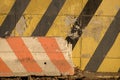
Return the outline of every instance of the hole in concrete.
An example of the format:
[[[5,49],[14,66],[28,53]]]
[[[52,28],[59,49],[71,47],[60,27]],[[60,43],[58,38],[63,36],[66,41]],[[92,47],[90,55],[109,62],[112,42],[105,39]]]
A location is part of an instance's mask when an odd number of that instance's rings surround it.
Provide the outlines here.
[[[45,65],[48,63],[44,62]]]

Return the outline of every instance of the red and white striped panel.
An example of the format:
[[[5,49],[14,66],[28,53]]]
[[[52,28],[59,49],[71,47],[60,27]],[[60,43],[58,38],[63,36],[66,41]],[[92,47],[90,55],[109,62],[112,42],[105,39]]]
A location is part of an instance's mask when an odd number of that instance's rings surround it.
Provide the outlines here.
[[[67,44],[67,42],[63,39],[59,37],[52,38],[52,37],[16,37],[12,37],[8,38],[5,39],[1,38],[0,39],[0,76],[18,76],[35,75],[40,75],[53,76],[57,76],[62,74],[63,75],[73,75],[74,73],[74,68],[71,57],[71,46]]]

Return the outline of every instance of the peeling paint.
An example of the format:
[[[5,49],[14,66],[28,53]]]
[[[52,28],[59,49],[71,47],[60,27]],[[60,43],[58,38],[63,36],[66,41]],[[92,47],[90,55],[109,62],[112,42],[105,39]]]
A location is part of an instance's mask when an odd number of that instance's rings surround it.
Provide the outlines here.
[[[73,24],[70,32],[66,38],[66,40],[68,41],[68,43],[71,43],[72,44],[72,48],[74,48],[75,45],[77,41],[78,40],[82,33],[82,27],[81,27],[81,22],[79,22],[79,20],[76,20],[77,22],[74,23],[74,25]],[[79,23],[78,23],[79,22]]]
[[[24,16],[22,16],[19,21],[16,25],[16,28],[15,28],[19,35],[22,36],[24,32],[27,27],[26,20]]]
[[[103,28],[105,28],[102,22],[104,21],[99,20],[99,21],[95,19],[96,20],[93,20],[90,24],[92,25],[90,27],[92,28],[87,28],[83,30],[83,36],[86,37],[93,37],[96,42],[99,42],[100,40],[100,38]]]
[[[72,16],[67,16],[65,20],[66,25],[68,26],[72,26],[75,22],[77,18],[78,17]]]

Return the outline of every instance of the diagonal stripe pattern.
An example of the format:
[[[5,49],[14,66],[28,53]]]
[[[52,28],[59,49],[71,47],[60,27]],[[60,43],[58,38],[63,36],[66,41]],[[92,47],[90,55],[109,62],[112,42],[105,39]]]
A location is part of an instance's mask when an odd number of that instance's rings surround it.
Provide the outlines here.
[[[65,0],[52,0],[52,1],[47,10],[43,16],[41,20],[38,24],[36,28],[32,34],[32,36],[45,36],[49,29],[53,23],[58,14],[62,7],[65,2]]]
[[[106,12],[104,15],[104,12],[104,10],[109,12],[106,6],[103,6],[105,2],[110,3],[106,1],[108,0],[88,0],[85,6],[75,22],[71,31],[71,33],[73,33],[78,32],[79,37],[78,37],[74,40],[70,38],[71,37],[66,35],[67,32],[63,33],[62,34],[62,29],[64,32],[64,27],[63,29],[61,25],[62,25],[65,27],[67,27],[62,24],[66,24],[64,23],[60,24],[60,27],[56,26],[52,28],[52,27],[56,18],[60,12],[60,11],[63,7],[64,10],[64,6],[63,5],[70,1],[64,0],[59,0],[61,1],[56,0],[52,0],[49,6],[44,14],[45,15],[41,14],[39,16],[43,18],[39,21],[39,17],[38,19],[33,21],[30,25],[26,27],[26,30],[28,29],[27,27],[31,26],[32,23],[32,27],[30,28],[33,30],[26,32],[29,33],[30,33],[31,36],[48,36],[47,33],[52,29],[51,32],[50,36],[63,36],[67,38],[65,39],[69,41],[68,42],[72,43],[73,47],[73,55],[79,54],[80,56],[77,55],[77,58],[80,58],[82,53],[83,54],[85,53],[80,52],[79,53],[80,49],[82,49],[77,47],[81,45],[79,44],[83,44],[81,39],[79,39],[83,33],[82,30],[87,28],[89,25],[90,21],[94,21],[91,19],[95,17],[93,16],[96,15],[96,11],[105,8],[102,13],[101,11],[100,14],[103,14],[102,16],[106,16]],[[109,54],[108,52],[114,44],[114,40],[115,41],[117,36],[118,36],[119,31],[112,27],[111,26],[112,25],[119,25],[117,21],[116,20],[120,21],[119,20],[119,17],[112,22],[112,23],[106,32],[106,33],[103,38],[102,41],[100,41],[99,45],[94,48],[96,48],[95,52],[96,53],[92,52],[93,55],[91,59],[85,62],[85,70],[93,71],[97,71],[98,69],[102,64],[102,62],[106,62],[104,60],[106,55]],[[0,37],[4,37],[9,36],[14,29],[16,25],[20,19],[23,14],[28,6],[29,3],[33,1],[29,0],[25,0],[27,1],[19,0],[15,0],[15,2],[13,6],[7,16],[3,23],[0,27]],[[42,64],[43,64],[42,61],[38,61],[36,57],[33,52],[33,55],[31,49],[29,49],[29,43],[27,43],[28,39],[23,38],[20,40],[24,39],[22,43],[27,46],[29,53],[31,53],[32,58],[35,59],[36,63],[42,68],[40,69],[45,70],[43,67],[45,65],[40,66]],[[48,57],[48,54],[46,57],[47,52],[46,47],[44,49],[42,46],[42,50],[45,54],[44,55],[48,61],[44,61],[46,65],[46,63],[51,63],[49,64],[54,66],[56,71],[55,75],[56,74],[60,71],[56,69],[59,67],[56,67],[53,64],[51,58]],[[107,14],[107,16],[114,16],[114,10],[113,13]],[[38,17],[38,16],[38,15],[33,14],[28,14],[27,12],[27,16],[30,15]],[[116,4],[117,2],[113,5],[116,7],[115,9],[117,12],[116,8],[118,7],[118,4]],[[4,61],[7,65],[11,64],[10,62],[8,63],[7,64],[5,59],[3,59],[3,63]],[[44,45],[35,41],[33,41],[38,45]],[[103,49],[103,44],[107,44],[110,46],[104,46],[105,48]],[[57,33],[57,28],[59,32],[59,27],[61,30],[58,35]],[[10,69],[14,71],[15,69],[12,68],[12,66],[9,66]],[[23,72],[24,71],[25,73],[25,68],[23,71],[23,66],[20,66]],[[76,29],[76,26],[79,27],[78,31],[73,29]],[[80,61],[79,65],[80,64],[79,66],[84,65]],[[109,32],[113,32],[116,31],[118,31],[114,34],[113,34]],[[33,24],[35,22],[34,21],[39,22],[38,24]],[[108,37],[112,40],[111,41],[107,39],[109,38],[105,36],[110,36]],[[28,24],[30,24],[26,21],[28,20],[25,20],[27,25]],[[103,53],[102,54],[98,51],[101,51],[101,49]],[[77,60],[81,60],[82,59],[78,59],[74,61],[77,62]],[[110,34],[108,33],[112,34],[112,36],[107,35]],[[26,19],[26,16],[25,14],[24,19]],[[107,42],[108,42],[112,44],[104,43]],[[36,53],[37,56],[40,53]],[[64,16],[60,14],[60,16],[61,16],[63,17]],[[81,51],[85,52],[86,51],[82,50]],[[16,60],[16,55],[14,57]],[[28,36],[28,34],[24,35],[27,36]],[[103,8],[99,8],[99,6],[101,7]],[[55,24],[56,22],[59,20],[56,20]],[[88,63],[87,65],[86,67],[86,63]],[[6,57],[1,56],[4,58]],[[33,25],[35,27],[33,28]],[[35,28],[37,29],[34,30],[34,29]],[[97,13],[99,14],[98,11]],[[117,17],[116,15],[115,18]],[[60,18],[59,18],[58,19],[62,19]],[[21,35],[24,36],[23,34]],[[83,49],[82,45],[81,46]],[[15,53],[11,54],[12,55]],[[94,67],[92,66],[95,65]],[[84,68],[82,68],[83,69],[84,71]],[[61,71],[63,70],[62,68]],[[43,2],[42,0],[41,2]],[[110,10],[112,10],[111,8]],[[69,13],[68,15],[70,15]],[[115,30],[113,31],[111,30]],[[52,45],[51,43],[50,45]],[[2,47],[1,49],[3,49]],[[77,50],[78,48],[79,50]],[[38,52],[40,52],[39,50]],[[74,57],[76,58],[76,56]],[[96,64],[97,62],[97,66]],[[47,66],[46,68],[48,68]],[[45,72],[47,71],[43,71]],[[84,3],[84,0],[83,1]],[[109,22],[110,24],[110,21]],[[82,43],[79,43],[80,42]],[[12,49],[11,50],[12,52]],[[100,54],[102,55],[99,55]],[[20,60],[19,61],[20,63]],[[111,62],[112,64],[112,61]]]
[[[22,0],[16,0],[13,6],[8,14],[6,18],[0,27],[0,37],[3,37],[10,36],[11,33],[15,27],[15,26],[23,13],[25,10],[30,1],[31,0],[24,0],[26,1]]]
[[[97,70],[104,59],[105,57],[103,56],[106,56],[108,52],[113,45],[120,31],[120,26],[119,28],[120,24],[120,17],[119,19],[120,14],[120,10],[119,10],[115,17],[115,18],[111,24],[110,25],[110,26],[106,32],[103,38],[99,44],[93,55],[90,60],[86,66],[85,70],[91,71],[95,71],[93,72],[97,71]]]
[[[71,34],[73,34],[77,32],[78,36],[78,37],[77,37],[73,39],[71,38],[75,36],[74,35],[72,36],[68,36],[67,35],[66,40],[72,44],[73,46],[72,47],[74,48],[76,44],[79,39],[80,36],[81,37],[82,32],[82,28],[83,30],[88,24],[91,19],[94,15],[96,11],[100,5],[102,1],[103,0],[88,0],[88,1],[80,14],[74,24],[71,30]]]
[[[28,49],[25,45],[21,38],[8,38],[7,41],[12,49],[13,49],[14,53],[15,53],[19,60],[23,65],[28,72],[42,72],[41,68],[40,68],[36,62],[34,61],[33,57]]]
[[[30,75],[40,75],[53,76],[57,76],[62,74],[63,75],[72,75],[74,74],[74,70],[73,66],[72,61],[69,56],[63,56],[70,53],[71,50],[72,49],[64,45],[68,44],[67,43],[64,39],[58,38],[54,38],[36,37],[32,38],[34,37],[11,37],[6,39],[0,38],[0,47],[5,47],[1,49],[0,50],[0,65],[5,67],[0,68],[1,73],[6,73],[9,75],[4,75],[7,76],[13,76]],[[61,43],[66,43],[64,44],[59,46],[57,45]],[[62,41],[58,42],[56,40],[56,39],[59,40],[59,39]],[[49,44],[46,44],[46,41],[49,41]],[[63,50],[60,49],[61,46],[62,48]],[[17,68],[17,70],[15,69],[12,68]],[[1,74],[0,74],[1,77],[3,75]],[[12,73],[12,74],[8,74],[10,73]],[[4,61],[4,65],[3,63]],[[30,43],[31,42],[33,43]],[[5,44],[7,45],[4,45]],[[19,67],[16,67],[17,66]]]
[[[0,57],[0,74],[1,76],[5,76],[12,75],[12,72],[9,68]]]
[[[39,41],[45,50],[50,59],[53,63],[60,71],[60,72],[64,73],[68,73],[73,74],[73,72],[72,70],[71,72],[72,68],[68,62],[67,62],[62,54],[62,53],[59,47],[58,48],[58,44],[57,44],[55,39],[53,38],[49,39],[51,38],[45,39],[47,38],[38,38]],[[52,47],[51,45],[52,43]],[[62,61],[59,61],[60,60]]]

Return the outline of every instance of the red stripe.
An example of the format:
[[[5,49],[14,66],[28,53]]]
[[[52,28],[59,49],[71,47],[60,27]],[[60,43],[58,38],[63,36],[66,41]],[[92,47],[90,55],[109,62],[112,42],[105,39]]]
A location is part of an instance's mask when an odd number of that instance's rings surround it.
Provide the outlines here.
[[[21,38],[8,38],[7,40],[10,46],[11,47],[18,58],[19,60],[27,71],[30,72],[41,72],[42,70],[33,58],[33,57],[28,49]]]
[[[50,59],[53,63],[58,69],[59,71],[64,73],[69,72],[71,74],[73,74],[73,70],[69,63],[68,63],[64,57],[62,52],[61,52],[59,47],[55,39],[53,38],[38,38],[38,39],[42,46],[45,50]]]
[[[0,76],[7,76],[12,74],[12,72],[9,68],[0,57]]]

